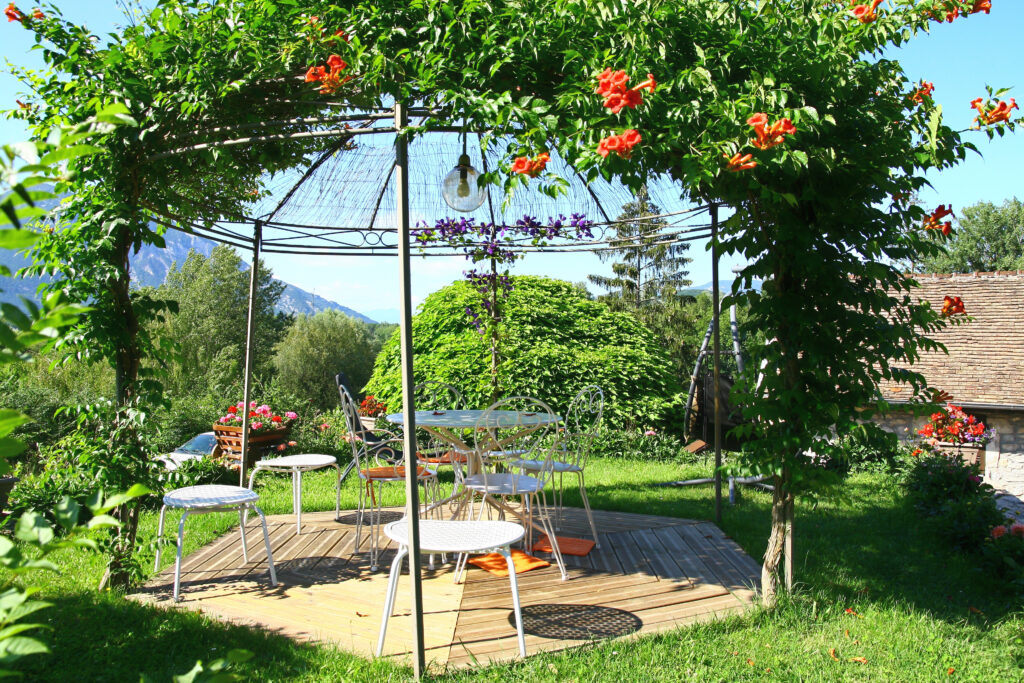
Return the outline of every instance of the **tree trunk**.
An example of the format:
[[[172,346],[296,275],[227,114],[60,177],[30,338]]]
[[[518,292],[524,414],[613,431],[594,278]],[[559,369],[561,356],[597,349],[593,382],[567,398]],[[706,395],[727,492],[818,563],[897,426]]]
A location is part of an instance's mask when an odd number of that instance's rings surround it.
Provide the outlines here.
[[[123,325],[115,353],[115,395],[118,409],[124,408],[135,398],[142,353],[139,344],[140,323],[133,307],[130,285],[130,257],[133,231],[129,224],[119,228],[113,260],[119,274],[111,283],[111,294],[113,306]],[[123,505],[113,514],[121,523],[120,528],[112,530],[110,558],[108,567],[100,583],[100,587],[126,591],[131,585],[130,561],[134,551],[139,519],[139,503]],[[135,438],[134,431],[126,430],[119,438]]]
[[[776,605],[779,589],[779,566],[787,548],[787,536],[789,515],[793,504],[793,495],[789,490],[790,475],[788,469],[784,469],[781,476],[775,476],[773,482],[774,486],[772,506],[771,530],[762,568],[762,598],[765,606],[771,608]],[[788,574],[791,578],[791,558],[787,556],[786,561],[789,568]]]
[[[122,334],[115,353],[116,385],[115,390],[117,406],[125,406],[134,395],[135,384],[138,378],[141,355],[138,342],[139,322],[135,313],[131,296],[130,265],[129,257],[132,245],[132,229],[128,226],[122,226],[119,230],[112,264],[119,270],[117,278],[111,283],[111,292],[114,308],[123,323]]]

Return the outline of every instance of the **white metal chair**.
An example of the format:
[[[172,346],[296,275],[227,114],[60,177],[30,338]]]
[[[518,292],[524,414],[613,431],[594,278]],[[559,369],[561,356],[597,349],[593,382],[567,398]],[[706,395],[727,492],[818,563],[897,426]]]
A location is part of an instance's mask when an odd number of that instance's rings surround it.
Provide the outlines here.
[[[421,429],[416,442],[423,447],[418,447],[417,459],[435,470],[442,466],[452,466],[455,479],[452,495],[457,492],[469,454],[455,449],[452,445],[428,433],[424,433]],[[435,380],[429,380],[419,384],[414,388],[415,404],[418,410],[457,410],[464,407],[464,399],[460,391],[454,386]]]
[[[334,456],[323,454],[295,454],[292,455],[263,459],[256,463],[249,479],[248,488],[252,491],[255,477],[260,472],[289,472],[292,476],[293,499],[292,497],[293,513],[296,518],[296,533],[301,534],[301,513],[302,473],[326,467],[333,467],[336,471],[336,519],[340,514],[340,497],[341,471]]]
[[[380,522],[383,504],[383,487],[387,484],[401,484],[405,482],[406,469],[402,464],[402,439],[394,438],[370,444],[362,438],[357,404],[345,388],[340,388],[341,401],[348,429],[348,438],[360,480],[359,495],[359,505],[357,513],[355,547],[358,551],[364,519],[368,516],[370,529],[370,554],[371,570],[375,572],[378,568]],[[417,480],[424,489],[420,507],[427,508],[437,491],[437,472],[424,466],[417,466]]]
[[[220,485],[200,485],[173,490],[165,494],[159,518],[155,570],[159,569],[161,553],[160,541],[163,536],[166,508],[175,508],[184,510],[180,519],[178,532],[173,595],[175,601],[180,601],[180,575],[185,521],[191,515],[238,510],[240,521],[240,529],[244,561],[248,563],[248,554],[245,530],[245,521],[249,508],[253,509],[260,518],[267,556],[271,585],[276,587],[277,581],[265,516],[257,504],[259,495],[249,489],[238,486]]]
[[[552,481],[556,514],[555,529],[560,527],[563,504],[563,478],[566,473],[575,474],[586,514],[596,547],[599,547],[599,539],[585,487],[584,470],[593,442],[602,419],[604,400],[603,391],[595,385],[588,385],[582,389],[572,401],[563,422],[563,429],[559,429],[559,439],[552,463]],[[512,465],[527,473],[536,472],[544,466],[543,460],[520,459]]]
[[[480,515],[492,508],[487,498],[500,500],[498,507],[502,512],[508,511],[518,516],[526,529],[525,543],[528,550],[532,548],[533,530],[538,526],[547,535],[563,580],[568,578],[564,562],[550,520],[544,488],[552,473],[553,453],[558,418],[547,404],[537,399],[525,397],[513,397],[499,401],[484,411],[476,425],[476,449],[471,456],[474,460],[463,482],[469,501],[475,493],[484,497]],[[537,461],[538,467],[529,475],[514,472],[506,469],[523,460]],[[508,505],[509,498],[520,498],[521,504],[517,510]],[[467,558],[464,554],[458,561],[463,566]]]
[[[509,547],[524,537],[525,529],[519,524],[502,521],[461,521],[419,520],[420,552],[449,553],[460,554],[497,552],[504,556],[508,567],[520,656],[526,657],[524,630],[515,568]],[[398,552],[391,566],[385,604],[376,654],[382,656],[388,622],[393,611],[402,563],[409,551],[408,521],[404,519],[388,524],[384,529],[384,533],[399,545]]]

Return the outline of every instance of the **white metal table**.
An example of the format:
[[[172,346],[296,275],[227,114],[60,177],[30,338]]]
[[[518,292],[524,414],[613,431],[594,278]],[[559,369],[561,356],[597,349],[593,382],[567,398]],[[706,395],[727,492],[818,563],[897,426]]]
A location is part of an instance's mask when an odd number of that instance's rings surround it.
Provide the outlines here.
[[[520,524],[504,521],[461,521],[419,520],[419,539],[421,552],[463,554],[497,552],[504,557],[508,566],[520,655],[526,657],[524,633],[515,567],[509,547],[524,537],[525,530]],[[382,654],[388,622],[393,611],[398,582],[403,560],[408,553],[408,521],[404,519],[388,524],[383,532],[399,546],[397,555],[392,563],[377,650],[377,657]]]
[[[260,518],[267,556],[271,585],[276,586],[277,582],[265,516],[261,509],[256,505],[259,499],[258,495],[250,489],[238,486],[222,485],[200,485],[173,490],[165,494],[159,518],[155,570],[159,569],[161,553],[160,541],[163,536],[166,508],[175,508],[184,510],[179,522],[174,580],[173,596],[175,601],[180,600],[180,575],[185,521],[191,515],[238,510],[240,519],[240,529],[244,561],[248,563],[248,556],[245,529],[245,519],[250,508],[254,510]]]
[[[452,445],[456,452],[468,454],[467,477],[477,474],[483,465],[479,457],[474,457],[475,449],[462,440],[460,432],[489,426],[498,427],[513,425],[535,430],[545,425],[560,422],[562,416],[543,413],[524,413],[516,411],[454,410],[415,411],[415,423],[417,428],[421,428]],[[499,497],[502,493],[497,490],[493,492],[482,491],[482,502],[503,514],[508,513],[522,519],[521,513],[503,502]],[[471,498],[474,494],[472,490],[464,489],[434,503],[426,509],[426,513],[459,498]],[[404,426],[404,416],[401,412],[385,416],[388,421],[400,426]],[[545,536],[553,536],[546,529],[531,518],[528,525]],[[555,552],[563,580],[567,577],[559,552]],[[481,426],[480,421],[486,411],[493,422]],[[499,448],[510,440],[520,437],[521,433],[495,444]],[[516,453],[503,452],[504,456],[514,460]],[[459,515],[466,500],[457,508],[455,515]],[[499,450],[491,453],[502,454]]]
[[[302,473],[326,467],[334,467],[337,473],[336,490],[336,519],[340,514],[340,495],[341,471],[334,456],[322,454],[296,454],[292,455],[263,459],[257,462],[249,478],[248,489],[252,489],[256,474],[261,471],[280,472],[288,472],[292,473],[293,497],[293,513],[296,517],[296,533],[301,534],[301,485]]]

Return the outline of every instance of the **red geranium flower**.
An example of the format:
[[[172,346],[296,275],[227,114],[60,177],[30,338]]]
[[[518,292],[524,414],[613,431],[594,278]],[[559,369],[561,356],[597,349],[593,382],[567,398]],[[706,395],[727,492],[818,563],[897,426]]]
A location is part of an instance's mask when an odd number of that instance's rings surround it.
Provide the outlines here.
[[[230,406],[227,410],[228,413],[232,414],[236,414],[238,409],[237,410],[237,406]]]
[[[282,422],[282,418],[277,415],[275,415],[271,417],[272,422],[278,423]]]

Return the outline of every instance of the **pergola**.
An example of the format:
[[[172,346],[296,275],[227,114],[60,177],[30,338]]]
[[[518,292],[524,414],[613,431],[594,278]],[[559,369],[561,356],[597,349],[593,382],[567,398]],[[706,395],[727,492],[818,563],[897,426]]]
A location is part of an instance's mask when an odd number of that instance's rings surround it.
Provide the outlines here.
[[[497,169],[502,158],[502,136],[475,127],[471,119],[446,120],[444,111],[396,103],[389,107],[357,108],[320,102],[294,102],[318,107],[307,115],[284,119],[222,125],[192,132],[187,139],[172,140],[145,161],[155,167],[168,158],[190,158],[193,172],[202,175],[205,161],[231,149],[257,150],[283,143],[303,145],[302,164],[264,180],[263,188],[253,188],[251,205],[245,212],[225,211],[212,196],[207,203],[176,194],[170,183],[168,205],[147,207],[154,223],[208,238],[252,253],[243,401],[248,406],[251,396],[256,293],[262,253],[330,256],[397,257],[400,292],[400,325],[407,511],[418,509],[412,329],[411,258],[417,249],[424,257],[453,255],[448,244],[413,244],[414,224],[451,215],[438,186],[461,152],[486,174]],[[519,188],[510,196],[496,194],[494,185],[480,185],[484,197],[479,207],[462,215],[514,231],[514,221],[523,216],[556,216],[580,212],[593,221],[592,237],[573,239],[560,236],[539,244],[525,235],[515,236],[506,246],[519,254],[599,251],[630,244],[615,234],[616,223],[605,209],[628,202],[633,195],[622,185],[598,179],[590,182],[575,168],[552,152],[551,170],[567,182],[566,192],[557,198],[530,188]],[[710,238],[713,288],[713,367],[715,387],[720,373],[718,206],[714,203],[628,222],[660,220],[669,224],[658,233],[657,243],[674,244]],[[409,516],[415,670],[418,677],[424,666],[423,629],[418,520]],[[715,522],[721,521],[721,409],[717,390],[714,394]],[[678,198],[678,187],[657,179],[647,185],[652,199],[661,206]],[[249,433],[249,412],[243,410],[241,484],[245,486]],[[188,212],[173,209],[175,202],[189,206]]]

